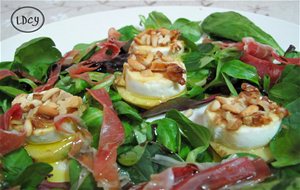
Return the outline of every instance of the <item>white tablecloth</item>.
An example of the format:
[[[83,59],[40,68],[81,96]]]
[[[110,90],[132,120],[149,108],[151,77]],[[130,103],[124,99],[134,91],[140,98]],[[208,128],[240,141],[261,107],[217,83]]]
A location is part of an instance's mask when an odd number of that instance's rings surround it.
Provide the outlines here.
[[[299,25],[299,0],[285,1],[269,1],[244,1],[204,0],[183,1],[163,0],[159,0],[121,1],[109,0],[71,1],[45,0],[25,1],[5,1],[1,0],[1,40],[8,38],[18,33],[18,31],[12,27],[10,20],[11,15],[18,7],[27,6],[32,6],[41,10],[45,16],[45,24],[59,21],[68,18],[76,16],[100,11],[104,11],[116,9],[122,9],[130,7],[143,6],[180,5],[186,5],[205,6],[223,8],[246,11],[282,19]]]

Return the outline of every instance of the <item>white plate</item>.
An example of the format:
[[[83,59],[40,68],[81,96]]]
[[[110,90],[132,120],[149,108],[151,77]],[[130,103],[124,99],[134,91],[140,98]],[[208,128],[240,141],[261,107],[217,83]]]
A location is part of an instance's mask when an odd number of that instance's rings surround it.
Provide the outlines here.
[[[160,11],[167,15],[172,20],[182,17],[197,21],[202,20],[212,12],[229,11],[225,9],[222,9],[192,6],[166,6],[164,7],[141,7],[101,12],[75,17],[62,21],[49,24],[44,26],[39,30],[33,33],[22,33],[2,41],[1,44],[1,61],[8,61],[13,60],[13,56],[16,48],[25,42],[36,37],[47,36],[52,38],[56,44],[57,48],[63,53],[71,50],[74,45],[78,43],[89,43],[106,37],[108,29],[111,27],[119,28],[126,25],[139,25],[139,15],[146,15],[153,10]],[[281,46],[284,50],[291,44],[295,45],[299,50],[299,26],[282,20],[255,14],[244,12],[239,12],[251,20],[265,31],[273,36]]]

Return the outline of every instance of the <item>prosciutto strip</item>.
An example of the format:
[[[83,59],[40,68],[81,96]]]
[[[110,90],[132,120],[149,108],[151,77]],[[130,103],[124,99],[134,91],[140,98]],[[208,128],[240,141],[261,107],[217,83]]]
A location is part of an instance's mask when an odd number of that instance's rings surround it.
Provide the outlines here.
[[[103,106],[103,122],[101,127],[99,144],[97,153],[94,159],[93,172],[94,177],[97,182],[99,187],[103,187],[105,189],[119,189],[120,181],[119,182],[117,163],[116,165],[117,153],[117,148],[123,143],[124,139],[124,130],[121,122],[113,108],[112,103],[107,92],[103,89],[93,90],[87,89],[88,93]]]
[[[90,84],[94,84],[94,83],[90,78],[87,72],[96,70],[99,67],[93,67],[94,63],[87,61],[83,61],[68,68],[67,70],[69,73],[71,78],[78,78],[82,79],[86,81]]]
[[[39,86],[33,90],[35,91],[33,92],[41,92],[46,90],[50,90],[48,89],[53,88],[54,85],[58,79],[61,69],[61,65],[57,64],[56,64],[55,68],[51,71],[49,78],[46,84]]]
[[[100,48],[101,49],[96,52],[87,60],[74,65],[67,69],[67,70],[72,78],[79,78],[84,80],[91,84],[95,84],[90,78],[87,72],[96,70],[101,65],[95,66],[94,67],[94,63],[97,63],[111,60],[118,56],[120,52],[120,48],[125,45],[125,42],[118,41],[119,38],[121,34],[113,28],[111,28],[108,33],[108,37],[107,41],[97,44]]]
[[[11,120],[15,119],[17,120],[21,119],[22,115],[22,110],[20,104],[15,104],[8,110],[2,115],[0,115],[0,129],[7,130],[9,129],[9,127]]]
[[[300,58],[289,58],[281,56],[280,56],[274,52],[272,52],[272,54],[274,58],[275,59],[280,62],[284,64],[292,64],[299,65],[300,67]]]
[[[15,71],[14,71],[16,75],[20,76],[21,77],[26,78],[34,82],[34,83],[41,84],[42,84],[42,81],[39,80],[32,76],[26,72],[21,70],[17,70]]]
[[[23,145],[25,143],[26,133],[25,131],[19,132],[15,131],[11,131],[10,132],[9,127],[11,120],[15,119],[17,120],[21,119],[22,115],[22,110],[20,104],[14,104],[8,111],[2,115],[0,115],[0,155],[4,155],[12,151],[17,149]]]
[[[18,78],[18,76],[13,72],[9,70],[0,70],[0,80],[2,80],[4,78],[11,76]]]
[[[272,47],[267,45],[261,44],[255,41],[253,38],[249,37],[246,37],[242,39],[244,52],[246,54],[248,54],[260,59],[271,61],[273,60],[272,54],[274,51]]]
[[[251,180],[256,181],[263,180],[271,175],[270,169],[266,163],[262,159],[258,159],[252,160],[245,157],[230,160],[223,163],[212,166],[206,169],[202,169],[198,168],[194,165],[189,164],[185,166],[181,167],[175,167],[167,169],[161,173],[152,176],[150,182],[132,187],[131,190],[154,190],[159,189],[182,190],[212,189],[218,189],[230,185]]]
[[[63,115],[59,115],[54,118],[54,125],[56,129],[60,132],[67,134],[71,134],[75,135],[75,137],[73,141],[72,146],[68,154],[70,157],[75,159],[88,170],[93,173],[93,167],[94,151],[90,146],[90,145],[92,141],[92,137],[88,130],[84,128],[83,127],[82,120],[77,116],[73,114],[65,114]]]
[[[64,55],[56,64],[55,68],[51,71],[49,78],[46,84],[39,86],[33,90],[35,91],[33,92],[40,92],[46,90],[48,90],[54,86],[59,77],[61,70],[62,66],[64,66],[69,65],[78,54],[79,52],[75,50],[72,50]]]
[[[242,42],[230,43],[223,42],[219,41],[214,42],[206,39],[206,42],[210,42],[216,44],[222,48],[226,48],[233,47],[243,52],[240,60],[257,68],[258,75],[262,78],[266,75],[270,76],[271,85],[275,84],[281,75],[282,71],[283,71],[286,64],[293,64],[300,65],[300,58],[287,58],[283,56],[278,55],[272,47],[267,45],[262,44],[257,42],[251,37],[242,38]],[[274,64],[273,61],[276,60],[285,65]]]
[[[50,182],[46,180],[43,180],[41,184],[39,185],[37,189],[40,190],[47,190],[56,189],[69,190],[70,188],[70,184],[67,182]]]
[[[256,67],[258,74],[262,79],[265,75],[268,75],[270,78],[271,84],[275,84],[281,75],[281,74],[284,69],[284,65],[278,65],[266,60],[260,59],[252,55],[245,53],[241,56],[240,60],[255,67]]]
[[[71,134],[76,132],[77,131],[83,132],[86,134],[84,135],[89,135],[89,132],[85,129],[78,126],[83,126],[83,124],[80,118],[80,117],[77,116],[73,114],[62,114],[64,115],[59,115],[55,117],[53,121],[54,121],[54,125],[56,128],[56,130],[67,133]],[[69,125],[63,125],[66,123],[72,123],[76,125],[71,125],[73,128],[68,127]]]

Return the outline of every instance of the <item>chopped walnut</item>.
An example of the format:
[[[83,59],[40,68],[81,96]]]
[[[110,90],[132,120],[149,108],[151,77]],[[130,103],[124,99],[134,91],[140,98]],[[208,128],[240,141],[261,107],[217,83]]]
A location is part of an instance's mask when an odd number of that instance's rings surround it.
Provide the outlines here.
[[[153,76],[153,73],[162,73],[164,77],[174,82],[184,85],[186,81],[185,82],[184,75],[182,74],[186,73],[185,68],[184,70],[184,65],[181,65],[178,61],[174,60],[171,56],[164,55],[160,52],[155,53],[157,54],[131,54],[128,59],[127,63],[124,64],[125,67],[124,70],[129,69],[135,71],[140,71],[142,75],[146,77],[149,76]],[[120,81],[115,83],[117,84],[122,81],[118,80]]]
[[[179,31],[175,30],[168,30],[164,28],[161,28],[156,30],[152,29],[149,29],[142,32],[135,37],[133,41],[134,41],[133,45],[129,48],[129,53],[138,53],[138,49],[133,47],[135,46],[134,45],[142,46],[163,47],[169,46],[170,48],[170,53],[176,53],[182,51],[184,47],[183,46],[183,42],[178,40],[179,35],[180,35]]]
[[[46,91],[29,94],[22,94],[18,96],[12,101],[12,105],[20,103],[23,111],[22,121],[23,127],[26,131],[26,135],[29,136],[33,133],[35,129],[42,128],[47,128],[53,126],[53,118],[61,114],[73,113],[80,116],[82,111],[80,109],[82,105],[82,99],[79,97],[66,92],[58,88],[53,88]],[[21,124],[14,124],[13,122],[11,127],[15,129]]]
[[[269,100],[267,96],[262,96],[257,88],[243,82],[242,87],[243,91],[236,97],[225,97],[217,96],[215,101],[214,101],[208,106],[208,110],[212,112],[217,112],[216,117],[213,122],[218,125],[220,124],[224,124],[227,130],[231,130],[232,131],[237,130],[243,125],[254,127],[258,127],[269,124],[272,121],[271,114],[275,114],[281,119],[289,114],[285,108],[281,107],[274,102]]]

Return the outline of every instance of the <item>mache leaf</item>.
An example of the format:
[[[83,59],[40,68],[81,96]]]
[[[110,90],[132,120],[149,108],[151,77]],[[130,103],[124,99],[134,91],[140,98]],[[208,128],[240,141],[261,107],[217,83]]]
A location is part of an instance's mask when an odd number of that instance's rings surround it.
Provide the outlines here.
[[[126,166],[120,165],[121,172],[123,171],[127,172],[129,176],[133,183],[137,184],[148,181],[150,180],[150,176],[154,174],[159,173],[165,169],[166,169],[166,166],[163,166],[154,162],[153,159],[156,155],[162,155],[170,157],[177,160],[181,161],[181,160],[178,155],[175,154],[167,151],[166,152],[165,148],[160,145],[156,143],[147,143],[144,151],[138,162],[131,166]]]
[[[115,109],[119,115],[123,115],[127,117],[132,120],[134,120],[138,122],[141,122],[142,121],[142,117],[139,114],[137,110],[126,103],[122,101],[117,101],[119,102],[114,102],[113,104]]]
[[[17,88],[16,88],[9,86],[0,86],[0,91],[12,97],[15,97],[20,94],[26,94],[28,93],[24,91]]]
[[[134,40],[133,39],[134,37],[141,32],[141,31],[137,29],[137,28],[132,25],[129,25],[125,26],[117,30],[120,32],[121,36],[119,40],[124,41]]]
[[[202,146],[208,148],[211,137],[211,135],[208,129],[202,126],[195,123],[194,123],[181,113],[179,111],[175,110],[172,110],[166,113],[166,118],[170,118],[176,121],[178,124],[182,133],[187,139],[194,148],[196,148]]]
[[[69,163],[69,169],[70,185],[71,185],[70,189],[73,190],[92,190],[96,189],[96,183],[92,174],[80,165],[80,163],[74,159],[71,159]]]
[[[33,163],[32,159],[24,148],[20,148],[4,156],[1,160],[3,164],[3,174],[5,181],[6,181],[10,184],[12,184],[18,177],[26,168],[27,167]]]
[[[149,13],[147,18],[141,16],[141,22],[146,29],[153,28],[151,29],[168,28],[170,27],[172,23],[171,22],[163,13],[155,11],[151,11],[153,12]]]
[[[259,78],[255,67],[251,65],[245,63],[239,60],[234,60],[227,62],[222,66],[221,71],[223,73],[227,73],[225,74],[234,78],[247,80],[259,85]]]
[[[199,40],[201,36],[200,27],[199,22],[193,22],[187,19],[183,18],[179,18],[171,25],[170,29],[175,30],[177,30],[181,32],[181,35],[190,40],[193,42],[195,42]]]
[[[300,67],[296,65],[286,65],[284,70],[279,80],[269,91],[269,98],[272,100],[285,105],[295,100],[299,97],[300,89]]]
[[[90,107],[86,109],[81,117],[88,129],[88,130],[92,135],[93,136],[92,147],[97,148],[98,148],[100,131],[103,118],[103,114],[102,110],[99,109],[94,107]]]
[[[56,83],[56,85],[55,86],[61,89],[74,95],[75,95],[81,92],[86,89],[89,85],[86,81],[78,78],[72,78],[68,75],[63,77]]]
[[[21,189],[36,189],[38,185],[42,182],[53,169],[52,166],[46,163],[34,163],[26,167],[26,168],[16,179],[13,183],[12,185],[15,186],[20,185],[21,187]]]
[[[157,133],[156,141],[160,143],[166,147],[173,152],[178,152],[180,147],[181,141],[181,137],[179,129],[177,124],[176,121],[173,120],[168,118],[164,118],[162,119],[156,120],[151,123],[151,125],[156,125],[156,135]]]

